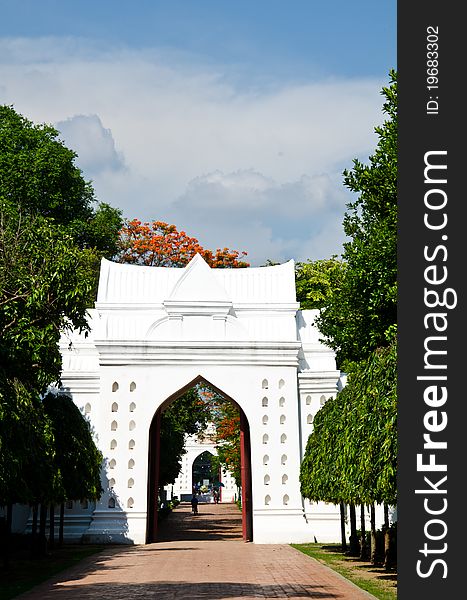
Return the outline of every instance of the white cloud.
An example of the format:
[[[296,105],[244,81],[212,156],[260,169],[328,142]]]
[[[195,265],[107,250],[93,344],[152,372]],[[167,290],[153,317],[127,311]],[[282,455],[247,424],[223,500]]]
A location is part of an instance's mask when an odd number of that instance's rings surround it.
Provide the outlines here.
[[[124,168],[123,156],[117,152],[111,131],[103,127],[101,120],[97,115],[76,115],[64,121],[60,121],[55,124],[67,146],[71,148],[78,154],[77,163],[89,176],[94,177],[105,171],[117,171]]]
[[[268,258],[276,260],[323,258],[337,252],[343,240],[341,222],[348,196],[337,182],[338,176],[332,177],[326,174],[303,176],[297,181],[280,183],[253,170],[239,171],[226,174],[218,171],[196,178],[189,183],[184,194],[173,203],[168,213],[168,219],[186,228],[194,226],[200,241],[210,240],[210,244],[216,247],[228,246],[240,250],[248,250],[256,264],[263,264]],[[316,235],[320,241],[319,245],[312,242]],[[312,249],[313,254],[305,254]]]
[[[102,48],[84,40],[45,38],[41,40],[0,39],[0,103],[13,103],[17,110],[34,121],[58,123],[69,146],[77,150],[86,175],[92,178],[98,198],[123,209],[126,216],[148,219],[175,220],[209,247],[226,246],[248,250],[253,263],[269,258],[306,257],[303,250],[318,251],[314,239],[331,252],[339,252],[342,239],[340,231],[346,196],[339,173],[356,157],[364,159],[373,151],[376,139],[372,128],[382,120],[380,89],[384,81],[358,79],[317,81],[302,85],[280,84],[262,90],[254,81],[249,88],[239,86],[224,68],[191,63],[187,57],[154,50],[134,51],[123,48]]]

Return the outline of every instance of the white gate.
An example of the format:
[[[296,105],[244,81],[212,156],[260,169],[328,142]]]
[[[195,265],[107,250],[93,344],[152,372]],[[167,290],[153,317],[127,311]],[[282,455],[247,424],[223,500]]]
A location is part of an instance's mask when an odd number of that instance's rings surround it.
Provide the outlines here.
[[[154,415],[161,404],[190,382],[201,377],[236,401],[244,412],[250,426],[253,523],[254,542],[262,543],[340,540],[339,507],[319,503],[312,505],[302,499],[299,487],[299,467],[314,416],[324,402],[336,393],[339,373],[336,369],[334,353],[319,342],[319,334],[313,323],[316,311],[300,311],[296,298],[293,260],[278,266],[238,269],[211,269],[198,254],[185,268],[146,267],[102,261],[97,302],[90,314],[91,333],[86,337],[76,334],[62,339],[63,385],[91,421],[99,448],[104,453],[103,485],[105,491],[92,514],[92,520],[83,537],[88,540],[144,544],[146,538],[149,428]]]

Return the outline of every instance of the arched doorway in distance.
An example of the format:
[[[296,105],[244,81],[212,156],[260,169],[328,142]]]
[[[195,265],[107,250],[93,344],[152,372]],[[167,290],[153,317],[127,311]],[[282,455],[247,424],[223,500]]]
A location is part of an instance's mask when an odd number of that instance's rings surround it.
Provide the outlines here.
[[[211,457],[214,455],[206,449],[198,455],[193,462],[191,471],[191,485],[192,489],[201,489],[205,486],[209,489],[213,487],[214,480],[211,463]]]

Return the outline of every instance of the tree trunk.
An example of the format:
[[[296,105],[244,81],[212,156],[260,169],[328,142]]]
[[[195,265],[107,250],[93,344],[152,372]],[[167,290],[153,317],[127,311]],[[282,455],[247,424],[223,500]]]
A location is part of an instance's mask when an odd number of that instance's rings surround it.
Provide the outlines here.
[[[63,544],[64,536],[64,515],[65,503],[61,501],[60,508],[59,529],[59,544],[60,548]]]
[[[376,536],[376,526],[375,511],[375,507],[373,503],[370,507],[371,537],[371,550],[370,559],[372,564],[377,565],[377,559]]]
[[[5,566],[9,566],[9,557],[10,553],[11,535],[12,525],[13,507],[12,503],[7,503],[6,526],[5,550],[5,563],[4,561]]]
[[[347,550],[346,536],[345,527],[345,520],[346,516],[345,505],[344,503],[340,503],[340,513],[341,529],[342,551],[344,554]]]
[[[350,527],[350,549],[349,554],[352,556],[359,556],[359,543],[357,534],[356,517],[356,512],[354,503],[349,505]]]
[[[50,549],[53,549],[55,544],[55,516],[54,514],[55,508],[54,504],[50,504],[49,515],[50,530],[49,537],[49,545]]]
[[[7,534],[10,535],[11,534],[12,520],[13,505],[10,503],[8,503],[6,509],[7,507],[6,522],[7,530]]]
[[[367,560],[368,557],[367,552],[366,534],[365,517],[365,506],[362,504],[360,508],[360,523],[361,521],[360,527],[361,531],[360,544],[360,560]]]
[[[389,513],[388,506],[384,503],[384,566],[386,570],[390,570],[391,566],[390,545],[390,534],[389,517]]]
[[[37,533],[38,511],[38,507],[37,503],[34,503],[32,509],[32,517],[31,540],[31,547],[30,551],[31,553],[31,557],[35,557],[37,548]]]
[[[7,504],[5,517],[0,518],[0,544],[3,566],[6,569],[9,565],[10,546],[11,540],[12,509],[12,503]]]

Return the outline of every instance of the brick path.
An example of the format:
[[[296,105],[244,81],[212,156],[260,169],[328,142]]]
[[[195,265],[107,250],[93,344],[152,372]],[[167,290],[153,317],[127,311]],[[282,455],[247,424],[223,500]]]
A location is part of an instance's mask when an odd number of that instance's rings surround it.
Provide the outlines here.
[[[146,546],[110,547],[103,552],[85,559],[79,564],[19,597],[23,600],[117,600],[150,599],[173,600],[233,600],[242,598],[291,598],[297,600],[308,598],[327,600],[366,600],[373,598],[328,568],[287,545],[259,545],[242,542],[240,513],[235,505],[200,505],[198,516],[191,516],[189,506],[180,505],[160,529],[161,541]]]

